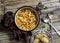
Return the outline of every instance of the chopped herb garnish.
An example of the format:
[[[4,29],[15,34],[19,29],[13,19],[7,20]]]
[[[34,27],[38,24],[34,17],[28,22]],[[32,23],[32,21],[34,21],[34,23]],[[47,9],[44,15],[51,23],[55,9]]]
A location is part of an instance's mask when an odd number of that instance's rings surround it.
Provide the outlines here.
[[[49,8],[47,7],[46,5],[44,8],[45,10]]]
[[[20,20],[21,23],[24,23],[22,22],[24,21]]]

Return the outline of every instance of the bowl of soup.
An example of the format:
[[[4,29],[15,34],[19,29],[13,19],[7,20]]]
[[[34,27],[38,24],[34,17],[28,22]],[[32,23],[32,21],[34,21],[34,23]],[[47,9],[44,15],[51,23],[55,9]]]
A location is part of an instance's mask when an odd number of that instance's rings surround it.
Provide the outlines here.
[[[33,30],[38,26],[39,22],[39,15],[37,11],[35,10],[36,9],[30,6],[22,6],[24,7],[20,7],[16,12],[15,15],[14,19],[15,17],[15,23],[17,27],[21,30],[25,31],[29,31]]]

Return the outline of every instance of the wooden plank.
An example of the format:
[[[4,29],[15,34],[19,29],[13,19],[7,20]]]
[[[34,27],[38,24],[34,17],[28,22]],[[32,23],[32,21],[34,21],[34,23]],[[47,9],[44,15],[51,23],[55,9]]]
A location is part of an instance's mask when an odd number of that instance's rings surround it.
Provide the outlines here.
[[[10,11],[12,11],[14,13],[18,10],[16,9],[9,9],[5,12]]]

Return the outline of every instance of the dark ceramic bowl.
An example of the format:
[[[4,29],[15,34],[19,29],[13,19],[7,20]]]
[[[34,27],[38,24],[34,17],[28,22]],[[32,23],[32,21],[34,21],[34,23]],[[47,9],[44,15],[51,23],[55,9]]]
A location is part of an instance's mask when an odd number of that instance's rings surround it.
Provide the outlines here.
[[[14,20],[15,21],[15,18],[16,14],[19,10],[28,9],[32,10],[35,14],[37,19],[37,23],[35,27],[33,27],[35,28],[31,30],[27,30],[30,31],[31,31],[35,29],[38,27],[39,21],[39,17],[40,17],[38,13],[35,9],[36,8],[34,8],[30,6],[24,6],[20,7],[15,13]],[[17,26],[16,21],[15,23],[16,25],[18,28],[19,29],[23,31],[28,31],[26,30],[24,30],[20,29],[19,26]]]

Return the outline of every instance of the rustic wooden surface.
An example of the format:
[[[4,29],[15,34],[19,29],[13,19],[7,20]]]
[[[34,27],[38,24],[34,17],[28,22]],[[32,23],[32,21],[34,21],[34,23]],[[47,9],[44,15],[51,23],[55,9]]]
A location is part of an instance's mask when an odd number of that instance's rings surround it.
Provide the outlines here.
[[[16,3],[16,0],[13,0],[11,3],[11,0],[10,0],[8,4],[8,1],[5,1],[6,5],[6,9],[8,10],[5,11],[13,11],[15,13],[16,10],[20,7],[26,5],[30,5],[35,6],[33,5],[39,4],[37,3],[41,1],[39,0],[32,0],[22,3],[18,1]],[[2,28],[4,27],[2,27],[0,25],[0,29],[1,31],[0,32],[0,43],[22,43],[20,40],[19,42],[15,40],[10,40],[12,37],[12,35],[7,32],[3,32],[1,29],[2,29],[5,31],[7,31]],[[60,43],[60,37],[56,36],[58,35],[53,35],[54,39],[54,43]],[[2,5],[0,1],[0,22],[3,14],[2,7],[3,3]],[[57,25],[55,24],[54,24],[55,26]],[[14,4],[12,3],[15,2]],[[57,14],[56,12],[55,14]],[[59,12],[58,14],[60,14]],[[58,28],[60,28],[59,26]],[[42,1],[43,1],[44,0],[42,0]],[[16,6],[17,6],[17,7],[16,8]],[[58,22],[58,24],[59,24],[59,23]]]

